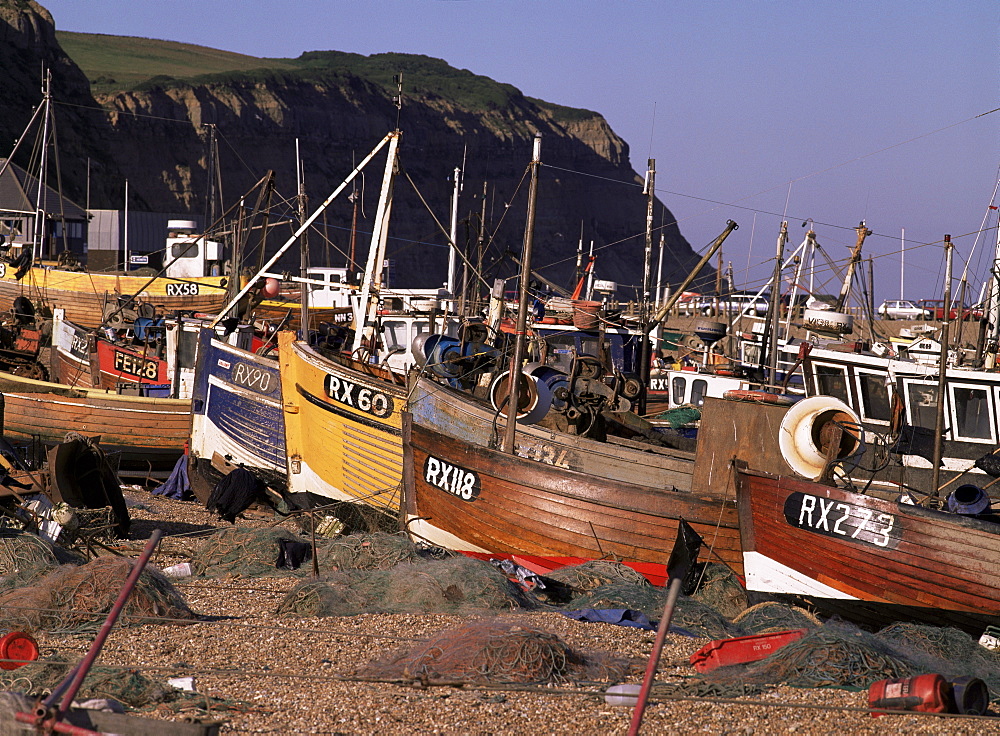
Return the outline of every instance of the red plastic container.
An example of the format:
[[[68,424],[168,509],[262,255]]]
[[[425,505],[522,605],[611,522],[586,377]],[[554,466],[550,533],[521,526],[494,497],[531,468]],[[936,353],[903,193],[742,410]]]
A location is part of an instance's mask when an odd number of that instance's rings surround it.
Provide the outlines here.
[[[806,628],[712,641],[690,656],[690,662],[698,672],[708,672],[718,667],[757,661],[766,658],[782,647],[801,638],[808,632]]]
[[[0,661],[0,670],[13,670],[39,658],[39,652],[37,642],[27,633],[15,631],[0,636],[0,660],[17,660],[15,661]]]
[[[950,696],[948,682],[939,674],[925,674],[913,678],[887,679],[873,683],[869,690],[869,707],[886,709],[942,713],[949,712]],[[870,715],[874,717],[887,714],[874,712]]]

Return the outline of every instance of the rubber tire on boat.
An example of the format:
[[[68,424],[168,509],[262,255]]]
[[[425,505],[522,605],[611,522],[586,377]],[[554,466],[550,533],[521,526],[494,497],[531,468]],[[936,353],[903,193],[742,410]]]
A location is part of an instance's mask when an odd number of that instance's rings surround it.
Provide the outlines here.
[[[780,394],[775,394],[763,391],[733,389],[723,393],[723,399],[730,400],[772,404],[786,406],[790,406],[797,402],[794,398]]]

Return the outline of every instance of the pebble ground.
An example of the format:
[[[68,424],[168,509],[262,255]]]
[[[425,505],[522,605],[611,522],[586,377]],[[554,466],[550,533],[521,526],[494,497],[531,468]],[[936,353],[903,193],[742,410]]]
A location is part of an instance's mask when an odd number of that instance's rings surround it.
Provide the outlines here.
[[[193,677],[196,690],[208,700],[179,714],[165,705],[142,716],[175,720],[195,717],[220,722],[223,734],[476,734],[481,736],[515,734],[627,734],[633,709],[605,704],[601,687],[571,685],[526,691],[446,687],[426,688],[351,680],[373,659],[398,647],[408,647],[468,618],[448,615],[365,615],[347,618],[277,618],[273,611],[296,578],[187,579],[178,585],[192,609],[210,619],[193,625],[149,625],[115,630],[106,643],[99,663],[138,669],[152,678]],[[738,704],[691,700],[652,703],[645,711],[642,734],[719,734],[731,736],[850,734],[1000,734],[1000,718],[946,718],[904,715],[873,718],[865,711],[867,692],[782,688]],[[167,533],[153,562],[161,567],[182,561],[198,535],[225,525],[196,503],[164,500],[137,486],[125,490],[132,507],[134,539],[124,549],[136,555],[155,526]],[[610,625],[575,622],[557,613],[516,614],[518,619],[560,635],[571,647],[609,652],[636,660],[641,672],[652,648],[654,633]],[[661,659],[659,680],[671,682],[693,674],[687,658],[707,641],[670,636]],[[89,639],[41,636],[42,657],[57,653],[74,660],[89,647]],[[268,513],[250,511],[237,524],[259,528],[274,523]]]

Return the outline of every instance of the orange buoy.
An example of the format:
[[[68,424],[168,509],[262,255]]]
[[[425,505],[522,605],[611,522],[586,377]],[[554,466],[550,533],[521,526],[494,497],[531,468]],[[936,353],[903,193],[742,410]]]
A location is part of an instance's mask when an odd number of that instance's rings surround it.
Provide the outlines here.
[[[948,683],[941,674],[925,674],[918,677],[882,680],[871,684],[869,691],[869,708],[876,709],[902,710],[939,713],[949,712],[950,700]],[[886,714],[873,712],[872,717]]]
[[[29,634],[18,631],[13,631],[0,636],[0,670],[13,670],[38,659],[39,653],[37,642]]]
[[[775,394],[763,391],[759,391],[738,389],[732,389],[723,393],[723,399],[739,401],[746,401],[787,406],[794,404],[796,400],[794,398],[781,394]]]

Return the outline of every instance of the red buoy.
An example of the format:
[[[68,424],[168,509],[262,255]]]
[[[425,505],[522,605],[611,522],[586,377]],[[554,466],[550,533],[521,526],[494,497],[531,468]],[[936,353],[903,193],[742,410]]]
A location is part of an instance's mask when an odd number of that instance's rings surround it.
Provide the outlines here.
[[[29,634],[17,631],[12,631],[0,637],[0,670],[13,670],[38,659],[39,651],[37,643]]]
[[[939,713],[949,712],[949,687],[947,681],[939,674],[926,674],[910,678],[880,680],[872,684],[869,690],[869,708],[876,709],[902,710]],[[872,717],[886,714],[873,712]]]
[[[276,298],[280,293],[280,283],[278,279],[274,278],[267,278],[264,283],[261,290],[264,295],[269,298]]]

